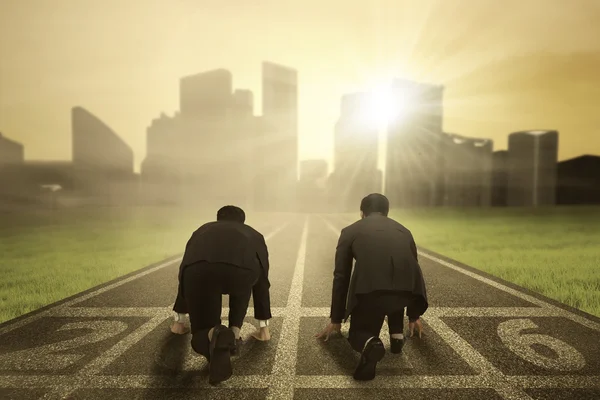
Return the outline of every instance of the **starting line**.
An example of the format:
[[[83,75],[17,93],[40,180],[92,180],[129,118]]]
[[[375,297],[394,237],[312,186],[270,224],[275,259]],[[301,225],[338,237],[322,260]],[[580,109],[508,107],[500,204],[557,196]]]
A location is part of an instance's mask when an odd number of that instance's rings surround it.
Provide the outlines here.
[[[329,307],[301,307],[309,218],[306,216],[286,307],[272,308],[272,315],[283,319],[276,355],[270,375],[258,375],[234,376],[217,387],[229,389],[269,389],[268,399],[293,399],[294,389],[413,388],[448,389],[494,389],[502,398],[533,400],[523,389],[600,389],[600,373],[592,375],[508,376],[499,370],[460,335],[443,322],[444,317],[510,317],[510,324],[498,328],[498,334],[513,335],[509,341],[518,336],[521,330],[536,326],[526,318],[563,317],[596,331],[600,331],[600,324],[440,259],[425,252],[418,251],[424,257],[531,303],[533,307],[430,307],[422,319],[438,335],[475,371],[475,375],[446,375],[424,376],[420,375],[378,376],[374,381],[356,382],[348,375],[297,375],[296,370],[300,321],[304,317],[329,317]],[[103,375],[102,371],[128,350],[171,317],[171,307],[77,307],[83,301],[180,261],[180,257],[159,265],[1,328],[0,336],[42,318],[75,317],[85,318],[144,317],[149,319],[131,332],[108,350],[88,363],[74,374],[66,375],[0,375],[0,388],[23,389],[50,389],[43,399],[64,398],[78,389],[109,389],[213,388],[204,377],[186,377],[184,385],[180,378],[154,375]],[[519,337],[534,337],[541,341],[515,344],[516,351],[524,354],[531,343],[554,344],[569,358],[575,350],[565,343],[545,335],[524,334]],[[327,220],[323,218],[330,230],[338,236],[340,231]],[[267,241],[286,227],[289,222],[265,237]],[[224,307],[221,315],[227,316],[228,308]],[[103,327],[99,323],[98,332]]]

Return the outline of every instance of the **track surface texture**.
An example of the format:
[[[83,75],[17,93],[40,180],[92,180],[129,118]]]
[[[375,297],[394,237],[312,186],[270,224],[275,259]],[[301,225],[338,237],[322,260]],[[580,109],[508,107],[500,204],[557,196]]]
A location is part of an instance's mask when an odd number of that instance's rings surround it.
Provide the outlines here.
[[[297,215],[271,217],[255,227],[265,235],[270,250],[273,316],[270,342],[258,342],[248,336],[256,324],[251,305],[242,332],[244,340],[239,356],[233,358],[234,377],[215,387],[208,385],[206,360],[190,351],[190,335],[170,334],[171,309],[176,294],[179,257],[164,261],[119,279],[0,325],[0,399],[267,399],[276,400],[299,399],[487,399],[600,399],[600,319],[591,316],[487,275],[424,249],[419,250],[431,306],[423,318],[425,330],[422,338],[409,338],[401,355],[387,353],[378,367],[378,376],[371,382],[355,382],[351,375],[358,358],[342,336],[335,337],[325,344],[313,338],[328,322],[335,249],[340,229],[353,222],[343,215]],[[389,337],[385,323],[380,337],[388,347]],[[224,295],[223,312],[225,323],[228,303]],[[347,335],[348,324],[343,324],[342,335]]]

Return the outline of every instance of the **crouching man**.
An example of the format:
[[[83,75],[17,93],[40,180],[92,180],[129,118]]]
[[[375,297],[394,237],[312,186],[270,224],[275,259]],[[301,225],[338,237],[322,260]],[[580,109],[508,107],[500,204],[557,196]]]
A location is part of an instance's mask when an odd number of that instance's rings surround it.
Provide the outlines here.
[[[179,287],[174,309],[178,316],[171,329],[173,333],[186,334],[181,315],[189,314],[191,332],[192,336],[191,345],[194,351],[206,357],[209,363],[209,384],[216,384],[230,378],[233,372],[230,358],[236,347],[236,341],[240,340],[240,332],[252,294],[254,302],[255,318],[259,321],[260,327],[252,336],[259,340],[270,340],[268,321],[271,317],[268,272],[269,272],[268,251],[263,235],[245,223],[245,212],[236,206],[225,206],[217,212],[217,221],[204,224],[193,233],[187,244],[179,272]],[[229,294],[229,326],[221,325],[222,294]]]

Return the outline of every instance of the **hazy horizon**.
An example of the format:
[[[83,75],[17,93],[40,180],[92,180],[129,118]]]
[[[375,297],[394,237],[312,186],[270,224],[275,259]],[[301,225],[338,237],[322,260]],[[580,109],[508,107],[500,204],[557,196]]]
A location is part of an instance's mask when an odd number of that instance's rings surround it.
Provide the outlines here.
[[[571,5],[559,0],[504,1],[420,1],[374,1],[349,4],[345,1],[263,1],[258,5],[219,1],[81,1],[4,0],[0,5],[0,119],[0,133],[24,144],[26,160],[69,160],[71,155],[70,109],[80,105],[101,119],[126,141],[134,151],[136,173],[146,153],[146,127],[163,112],[171,116],[178,108],[179,77],[219,68],[231,70],[235,87],[253,90],[256,116],[261,114],[261,61],[270,61],[297,69],[299,76],[299,159],[323,158],[330,162],[333,149],[333,127],[338,116],[341,95],[356,90],[365,90],[377,80],[398,77],[445,85],[444,129],[448,132],[494,140],[494,150],[506,149],[508,133],[526,129],[557,129],[560,133],[559,160],[586,154],[600,154],[600,24],[600,1],[582,0]]]

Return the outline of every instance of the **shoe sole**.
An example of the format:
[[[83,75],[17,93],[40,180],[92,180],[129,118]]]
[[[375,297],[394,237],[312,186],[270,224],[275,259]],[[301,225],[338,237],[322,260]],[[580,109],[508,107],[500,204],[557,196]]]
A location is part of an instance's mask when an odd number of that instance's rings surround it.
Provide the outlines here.
[[[374,344],[363,356],[367,359],[365,364],[360,364],[355,372],[354,377],[355,380],[365,381],[366,380],[374,380],[376,373],[376,367],[378,362],[382,360],[385,355],[385,349],[382,342]]]
[[[228,328],[226,328],[214,333],[216,334],[215,343],[210,359],[209,370],[209,383],[213,385],[224,381],[230,378],[233,373],[231,362],[231,350],[235,343],[235,336],[232,330]]]

